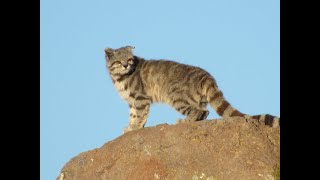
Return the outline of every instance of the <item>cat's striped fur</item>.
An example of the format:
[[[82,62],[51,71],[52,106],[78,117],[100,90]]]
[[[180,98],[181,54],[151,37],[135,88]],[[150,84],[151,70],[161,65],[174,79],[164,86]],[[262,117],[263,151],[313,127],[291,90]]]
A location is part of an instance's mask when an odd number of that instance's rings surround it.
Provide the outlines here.
[[[185,121],[197,121],[205,119],[209,113],[206,107],[208,102],[212,106],[219,115],[223,117],[231,117],[235,116],[246,117],[250,117],[265,123],[271,126],[277,126],[279,123],[279,118],[268,114],[262,115],[251,116],[241,113],[236,109],[225,99],[214,78],[207,72],[201,68],[166,60],[147,60],[133,55],[131,45],[117,49],[105,48],[105,54],[108,68],[111,78],[121,97],[128,102],[130,110],[130,122],[128,127],[124,131],[128,131],[143,128],[147,120],[150,104],[156,102],[160,102],[169,104],[179,112],[187,116]]]

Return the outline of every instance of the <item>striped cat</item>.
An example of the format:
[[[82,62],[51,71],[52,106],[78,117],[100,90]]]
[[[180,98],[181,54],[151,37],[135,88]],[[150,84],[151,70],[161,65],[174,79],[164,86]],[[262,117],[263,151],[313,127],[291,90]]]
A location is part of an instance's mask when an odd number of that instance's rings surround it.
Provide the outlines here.
[[[150,104],[156,102],[166,103],[170,105],[186,117],[185,121],[198,121],[206,119],[209,113],[206,107],[208,103],[212,106],[219,115],[223,117],[232,117],[236,116],[253,118],[270,126],[279,126],[279,118],[268,114],[252,116],[247,115],[240,112],[236,109],[225,99],[214,78],[207,72],[201,68],[166,60],[147,60],[133,55],[132,50],[135,47],[129,46],[116,49],[107,48],[104,50],[107,62],[107,67],[113,83],[120,94],[120,96],[128,102],[130,110],[130,119],[129,126],[123,130],[125,132],[137,129],[143,128],[147,120]],[[182,122],[181,119],[176,122]]]

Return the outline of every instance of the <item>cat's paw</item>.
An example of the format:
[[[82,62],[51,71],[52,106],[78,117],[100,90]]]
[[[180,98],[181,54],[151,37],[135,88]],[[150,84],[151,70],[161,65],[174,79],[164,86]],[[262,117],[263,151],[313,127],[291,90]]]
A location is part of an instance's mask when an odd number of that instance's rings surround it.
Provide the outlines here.
[[[144,127],[140,127],[133,125],[132,125],[128,126],[128,127],[123,129],[123,134],[128,132],[131,131],[141,129]]]
[[[176,121],[176,125],[177,124],[188,122],[184,119],[177,119]]]
[[[127,133],[128,132],[134,130],[132,128],[128,127],[123,129],[123,134]]]

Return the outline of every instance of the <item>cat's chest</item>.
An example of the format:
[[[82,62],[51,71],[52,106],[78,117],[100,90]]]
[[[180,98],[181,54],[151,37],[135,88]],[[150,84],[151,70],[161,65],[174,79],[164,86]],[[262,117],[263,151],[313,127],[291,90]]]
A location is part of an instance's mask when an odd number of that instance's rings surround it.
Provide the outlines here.
[[[127,87],[126,83],[127,85],[127,82],[125,81],[123,82],[115,82],[114,85],[115,87],[119,93],[119,94],[123,99],[128,100],[129,98],[130,91],[129,90]]]

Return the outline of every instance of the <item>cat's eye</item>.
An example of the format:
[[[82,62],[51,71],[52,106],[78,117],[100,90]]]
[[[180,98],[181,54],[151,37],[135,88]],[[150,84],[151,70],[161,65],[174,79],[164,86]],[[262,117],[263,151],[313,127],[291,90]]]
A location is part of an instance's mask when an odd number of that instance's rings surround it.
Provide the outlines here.
[[[118,67],[122,65],[121,62],[117,61],[113,63],[112,66],[114,66]]]
[[[133,64],[134,62],[134,61],[131,57],[130,60],[129,58],[127,62],[130,64]]]

